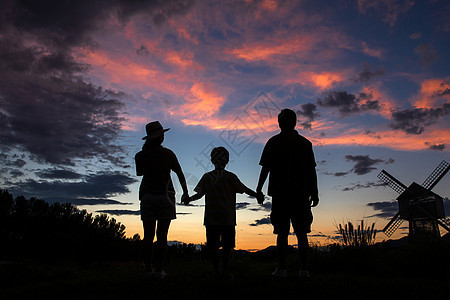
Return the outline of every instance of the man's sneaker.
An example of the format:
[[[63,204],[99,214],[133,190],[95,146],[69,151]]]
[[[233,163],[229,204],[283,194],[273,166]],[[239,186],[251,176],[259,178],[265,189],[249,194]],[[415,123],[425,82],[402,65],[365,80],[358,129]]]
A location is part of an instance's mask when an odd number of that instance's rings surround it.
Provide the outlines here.
[[[287,271],[286,269],[282,269],[276,268],[276,269],[272,274],[273,277],[282,278],[288,277],[287,276]]]
[[[304,270],[300,270],[299,273],[299,277],[302,278],[310,278],[310,274],[309,271]]]

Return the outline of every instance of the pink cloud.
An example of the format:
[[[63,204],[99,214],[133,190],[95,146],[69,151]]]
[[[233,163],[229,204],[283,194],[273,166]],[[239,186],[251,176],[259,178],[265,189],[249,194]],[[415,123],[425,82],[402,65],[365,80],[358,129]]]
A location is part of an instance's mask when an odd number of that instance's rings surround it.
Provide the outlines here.
[[[305,72],[301,72],[296,75],[290,78],[286,81],[287,84],[298,83],[304,85],[312,86],[319,89],[319,90],[323,90],[328,89],[334,86],[335,84],[344,80],[344,74],[337,72],[330,72],[324,71],[319,73],[311,71],[307,71]]]
[[[413,105],[418,108],[424,108],[426,109],[435,108],[435,106],[444,102],[450,102],[450,77],[442,79],[438,78],[429,79],[425,80],[421,83],[420,91],[413,101]]]

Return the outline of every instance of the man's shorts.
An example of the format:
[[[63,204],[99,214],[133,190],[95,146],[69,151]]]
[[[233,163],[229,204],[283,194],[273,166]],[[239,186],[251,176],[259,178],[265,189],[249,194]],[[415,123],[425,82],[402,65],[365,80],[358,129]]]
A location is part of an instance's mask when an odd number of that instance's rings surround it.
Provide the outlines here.
[[[207,244],[208,248],[213,249],[217,249],[221,247],[231,249],[235,247],[235,225],[206,225],[206,234]]]
[[[176,219],[176,214],[175,205],[174,201],[170,199],[168,195],[145,194],[142,199],[140,204],[141,214],[141,220],[149,220],[172,219]]]
[[[274,234],[289,234],[290,230],[290,225],[291,221],[295,233],[307,233],[311,232],[311,225],[313,221],[313,217],[309,203],[306,199],[295,199],[277,196],[279,197],[272,197],[272,211],[270,216],[272,224],[274,228]]]

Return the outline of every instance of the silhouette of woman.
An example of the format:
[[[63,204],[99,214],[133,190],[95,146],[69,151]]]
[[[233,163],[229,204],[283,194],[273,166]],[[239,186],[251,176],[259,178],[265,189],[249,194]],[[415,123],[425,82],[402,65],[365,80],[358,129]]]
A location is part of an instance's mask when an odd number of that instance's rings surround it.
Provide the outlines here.
[[[137,176],[143,176],[139,191],[139,195],[141,211],[141,219],[143,223],[144,233],[144,258],[146,275],[153,277],[163,278],[167,275],[163,270],[167,249],[167,236],[171,220],[176,218],[175,201],[175,192],[170,175],[170,171],[174,171],[177,175],[183,190],[182,201],[189,197],[185,178],[180,165],[176,156],[171,150],[163,147],[164,133],[170,129],[163,129],[162,125],[157,121],[146,124],[146,131],[147,135],[141,139],[146,140],[141,151],[137,153],[135,159]],[[156,230],[157,240],[155,244],[155,264],[154,269],[152,264],[153,258],[153,242]]]

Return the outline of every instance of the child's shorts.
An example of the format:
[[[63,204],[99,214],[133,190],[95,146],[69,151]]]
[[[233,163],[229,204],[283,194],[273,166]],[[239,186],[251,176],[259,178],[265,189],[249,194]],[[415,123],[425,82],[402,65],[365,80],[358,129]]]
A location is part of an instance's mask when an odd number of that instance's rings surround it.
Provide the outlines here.
[[[235,247],[235,225],[206,225],[206,234],[207,244],[208,248],[217,249],[221,247],[231,249]]]
[[[174,201],[170,199],[168,195],[163,195],[145,194],[141,201],[140,205],[141,213],[141,220],[149,220],[172,219],[176,219],[176,212],[175,205]]]

